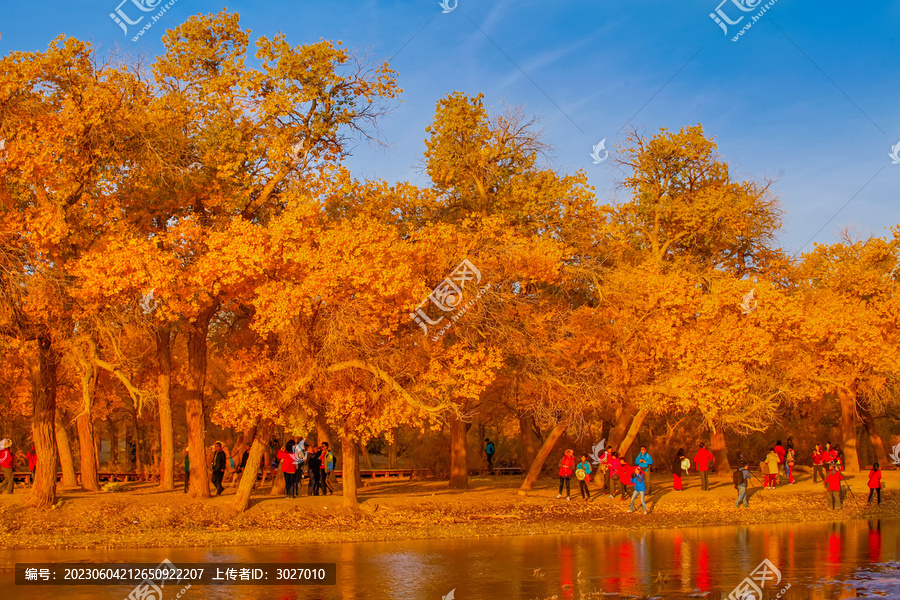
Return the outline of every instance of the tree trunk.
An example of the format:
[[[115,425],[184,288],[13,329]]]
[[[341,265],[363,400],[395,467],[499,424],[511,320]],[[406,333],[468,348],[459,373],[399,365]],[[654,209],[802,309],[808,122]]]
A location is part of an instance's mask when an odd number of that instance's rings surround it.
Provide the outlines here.
[[[248,460],[241,477],[235,497],[231,504],[232,508],[240,513],[247,510],[252,492],[267,445],[273,429],[272,420],[265,419],[258,426],[255,437],[252,443]]]
[[[732,468],[728,459],[726,443],[724,432],[721,427],[716,427],[710,436],[710,448],[713,455],[717,478],[732,479]]]
[[[890,464],[885,446],[882,438],[878,431],[870,409],[864,398],[858,398],[859,415],[868,435],[875,454],[875,459],[881,467]]]
[[[360,442],[357,446],[354,452],[354,477],[356,484],[357,488],[362,488],[363,484],[361,475],[360,462],[361,448],[364,452],[364,447]]]
[[[394,428],[391,433],[391,441],[388,445],[388,469],[392,469],[396,468],[397,458],[397,438],[398,432],[396,428]]]
[[[531,491],[541,472],[546,461],[559,439],[565,432],[568,426],[568,422],[562,421],[556,425],[547,437],[530,468],[518,492],[519,495],[527,495],[527,492]]]
[[[269,494],[271,496],[282,496],[286,494],[286,485],[284,479],[283,471],[279,468],[277,468],[273,476],[273,484]],[[298,491],[300,488],[300,482],[298,482]]]
[[[82,411],[75,419],[79,446],[81,481],[82,490],[96,492],[100,491],[98,472],[99,468],[97,445],[93,429],[92,413],[99,377],[99,370],[93,360],[82,360],[81,367]],[[96,356],[96,345],[91,341],[92,358]]]
[[[56,502],[57,468],[57,448],[55,428],[57,374],[58,358],[48,335],[41,335],[38,339],[38,364],[32,383],[33,410],[32,415],[32,435],[37,457],[37,462],[34,482],[28,502],[32,507],[46,509]]]
[[[341,438],[342,454],[342,476],[343,504],[348,507],[353,508],[358,507],[358,487],[357,483],[358,473],[358,464],[359,458],[357,450],[358,447],[355,441],[346,436]]]
[[[523,455],[520,465],[523,469],[528,467],[533,464],[537,454],[535,434],[534,433],[534,421],[532,416],[519,414],[518,418],[520,439]]]
[[[619,445],[618,452],[620,457],[625,457],[629,450],[643,423],[646,416],[646,410],[640,410],[633,418],[625,436]]]
[[[841,423],[842,445],[844,460],[844,468],[846,473],[860,473],[860,468],[857,451],[858,442],[856,428],[856,395],[854,391],[840,390],[839,397],[841,408]]]
[[[71,449],[68,432],[66,428],[66,416],[61,410],[57,410],[55,421],[55,430],[62,474],[62,487],[65,489],[71,489],[79,487],[75,471],[74,460]]]
[[[363,464],[367,470],[372,470],[373,468],[371,457],[367,449],[366,444],[360,443],[359,446],[359,453],[362,459]]]
[[[328,442],[331,447],[331,438],[330,431],[325,417],[322,413],[317,411],[315,414],[315,421],[317,436],[317,444],[320,445],[324,442]]]
[[[450,418],[451,465],[450,466],[450,487],[456,489],[468,489],[467,442],[467,432],[466,423],[455,415]]]
[[[159,469],[159,487],[163,490],[174,490],[175,460],[175,453],[173,423],[171,400],[171,330],[168,325],[155,330],[158,373],[157,391],[159,412],[160,432],[160,447],[161,455]]]
[[[612,446],[614,449],[620,447],[626,436],[634,419],[638,412],[637,408],[629,402],[622,407],[620,411],[617,411],[615,426],[611,429],[607,445]]]
[[[206,457],[205,438],[205,422],[203,402],[207,363],[207,338],[209,323],[218,306],[214,305],[203,311],[190,326],[187,336],[188,366],[186,380],[186,421],[188,433],[188,444],[190,457]],[[197,483],[190,486],[189,493],[192,497],[209,498],[209,470],[206,460],[190,460],[190,479]]]
[[[98,474],[99,470],[97,447],[95,440],[90,412],[84,412],[76,418],[76,424],[79,442],[80,453],[81,487],[86,491],[96,492],[100,491],[99,478]]]
[[[109,467],[110,471],[115,471],[120,464],[119,447],[118,427],[111,415],[107,420],[107,424],[110,440],[110,455],[108,467]]]

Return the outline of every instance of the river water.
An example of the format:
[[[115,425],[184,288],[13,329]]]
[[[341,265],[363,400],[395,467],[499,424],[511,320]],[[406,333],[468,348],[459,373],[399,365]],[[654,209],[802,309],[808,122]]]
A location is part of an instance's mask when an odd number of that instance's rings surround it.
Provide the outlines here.
[[[188,548],[128,550],[7,551],[0,554],[0,598],[102,600],[127,598],[135,585],[77,586],[15,584],[13,567],[17,563],[61,562],[91,564],[121,562],[158,564],[165,559],[182,568],[195,563],[238,563],[249,566],[262,563],[336,563],[337,583],[332,586],[249,585],[219,585],[165,586],[161,600],[241,599],[438,600],[523,600],[603,598],[726,598],[748,578],[758,586],[753,600],[780,598],[790,600],[871,597],[900,598],[900,520],[885,520],[671,529],[571,535],[542,535],[471,539],[256,547]]]

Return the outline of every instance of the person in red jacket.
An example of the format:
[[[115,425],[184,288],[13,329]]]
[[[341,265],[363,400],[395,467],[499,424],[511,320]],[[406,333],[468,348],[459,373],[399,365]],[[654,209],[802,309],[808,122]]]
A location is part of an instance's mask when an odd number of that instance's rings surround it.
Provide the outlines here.
[[[701,484],[701,490],[705,491],[709,491],[709,466],[713,459],[712,453],[706,449],[704,442],[701,442],[698,450],[693,459],[700,476]]]
[[[814,477],[814,483],[817,483],[820,476],[824,481],[824,469],[823,465],[824,461],[824,454],[819,444],[816,444],[812,454]]]
[[[293,440],[289,440],[277,453],[277,457],[280,461],[280,467],[284,477],[285,484],[286,498],[295,499],[297,487],[295,483],[297,475],[297,470],[294,461],[294,444]]]
[[[609,487],[609,497],[614,498],[617,488],[620,484],[619,482],[618,471],[621,461],[618,455],[618,452],[614,451],[609,457],[607,463],[608,467]]]
[[[31,483],[34,484],[36,466],[37,462],[37,456],[36,451],[34,446],[32,444],[30,451],[26,454],[26,458],[31,476]]]
[[[828,496],[827,496],[829,507],[832,510],[839,507],[842,511],[843,503],[841,496],[841,483],[843,478],[840,472],[833,466],[829,466],[827,475],[825,481]]]
[[[0,441],[0,465],[5,479],[4,484],[6,494],[12,494],[14,489],[13,471],[14,463],[14,456],[11,450],[12,443],[10,439],[4,439]]]
[[[559,475],[560,481],[557,499],[562,497],[563,486],[565,485],[567,494],[567,500],[571,501],[570,488],[571,478],[575,470],[575,458],[573,450],[567,448],[559,464]]]
[[[881,484],[882,474],[879,463],[875,462],[869,474],[868,486],[870,490],[867,501],[867,505],[871,503],[873,494],[877,493],[877,504],[881,505]]]
[[[626,458],[621,458],[618,473],[621,491],[621,500],[625,501],[629,498],[628,490],[628,486],[632,483],[631,478],[634,472],[634,467],[629,465]]]
[[[683,449],[679,449],[672,465],[673,483],[673,489],[676,491],[683,491],[682,475],[685,473],[682,464],[682,462],[685,457]]]
[[[835,461],[837,457],[837,453],[832,450],[830,443],[825,443],[825,449],[823,458],[823,462],[827,472],[827,467]]]

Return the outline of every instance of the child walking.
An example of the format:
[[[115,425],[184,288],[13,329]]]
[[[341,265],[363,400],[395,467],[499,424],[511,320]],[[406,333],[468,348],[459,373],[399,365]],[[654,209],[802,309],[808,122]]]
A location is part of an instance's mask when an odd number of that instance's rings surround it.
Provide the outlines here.
[[[582,498],[586,501],[590,501],[590,491],[588,485],[591,474],[591,465],[586,454],[582,454],[581,459],[576,468],[576,476],[578,477],[579,481],[580,490]]]

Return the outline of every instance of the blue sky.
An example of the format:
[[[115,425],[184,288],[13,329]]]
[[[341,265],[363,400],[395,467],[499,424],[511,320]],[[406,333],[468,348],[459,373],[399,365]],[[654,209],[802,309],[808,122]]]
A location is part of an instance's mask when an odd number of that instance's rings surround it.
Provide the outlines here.
[[[710,17],[722,0],[682,0],[678,2],[615,0],[538,2],[534,0],[459,1],[454,11],[444,14],[438,0],[282,0],[223,2],[180,0],[135,43],[109,17],[121,0],[25,3],[0,0],[0,52],[44,50],[50,40],[62,33],[108,48],[115,46],[152,56],[160,51],[163,31],[196,14],[228,9],[238,13],[253,37],[283,32],[293,44],[332,39],[391,62],[405,93],[380,128],[388,149],[361,142],[348,162],[357,176],[428,183],[420,168],[426,132],[437,100],[450,92],[481,93],[494,110],[516,104],[539,117],[551,148],[550,165],[562,172],[586,171],[601,203],[625,198],[617,183],[625,176],[613,160],[629,121],[645,134],[701,122],[737,176],[744,179],[777,179],[772,189],[780,198],[785,212],[780,242],[789,252],[836,240],[841,228],[849,226],[862,235],[887,235],[886,228],[900,223],[900,164],[892,164],[889,152],[900,140],[900,1],[871,0],[863,4],[828,1],[777,0],[735,43],[730,38],[767,4],[761,0],[726,0],[720,10],[732,21],[745,17],[726,35]],[[595,165],[589,155],[592,146],[605,137],[612,158]],[[133,20],[141,14],[128,0],[121,8]],[[746,13],[735,4],[754,8]]]

